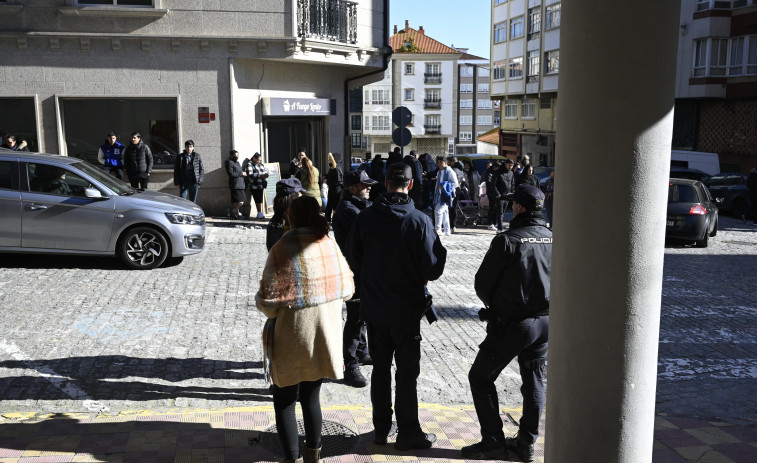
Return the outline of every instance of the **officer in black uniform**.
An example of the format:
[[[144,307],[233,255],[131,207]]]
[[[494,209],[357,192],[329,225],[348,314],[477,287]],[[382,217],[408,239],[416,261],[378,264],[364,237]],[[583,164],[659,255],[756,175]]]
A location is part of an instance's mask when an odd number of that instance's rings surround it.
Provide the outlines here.
[[[469,372],[469,379],[474,403],[481,427],[482,441],[462,449],[463,456],[468,459],[503,459],[509,449],[527,463],[534,459],[534,443],[538,435],[539,420],[545,405],[544,377],[548,340],[552,232],[547,227],[542,215],[544,195],[539,188],[526,184],[518,186],[512,196],[514,217],[507,232],[498,234],[493,240],[475,277],[475,291],[486,307],[478,314],[482,321],[488,321],[486,338],[480,345],[480,350]],[[505,438],[498,408],[498,398],[495,381],[502,371],[517,355],[522,380],[523,414],[517,436]]]

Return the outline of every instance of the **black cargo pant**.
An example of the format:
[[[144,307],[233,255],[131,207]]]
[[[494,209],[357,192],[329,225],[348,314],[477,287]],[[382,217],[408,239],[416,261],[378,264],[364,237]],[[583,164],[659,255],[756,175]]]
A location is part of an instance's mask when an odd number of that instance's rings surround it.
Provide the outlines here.
[[[360,316],[359,310],[361,301],[357,300],[347,300],[346,305],[347,314],[343,332],[343,358],[346,371],[360,366],[359,359],[369,354],[366,338],[366,327]]]
[[[482,439],[487,445],[500,446],[504,444],[503,422],[500,416],[498,397],[495,381],[505,367],[517,356],[522,380],[523,412],[519,428],[519,439],[525,443],[534,443],[538,435],[539,420],[545,405],[544,375],[548,343],[548,334],[549,316],[516,320],[511,320],[501,325],[490,321],[487,327],[487,336],[480,346],[479,352],[468,375],[474,404],[481,428]]]
[[[418,415],[417,380],[420,373],[421,343],[420,321],[398,326],[384,327],[368,322],[368,343],[373,362],[373,370],[371,378],[371,398],[373,409],[373,422],[376,435],[385,435],[389,432],[392,421],[392,388],[391,379],[392,359],[396,364],[396,384],[394,409],[396,416],[398,436],[404,436],[403,439],[411,439],[422,434]]]

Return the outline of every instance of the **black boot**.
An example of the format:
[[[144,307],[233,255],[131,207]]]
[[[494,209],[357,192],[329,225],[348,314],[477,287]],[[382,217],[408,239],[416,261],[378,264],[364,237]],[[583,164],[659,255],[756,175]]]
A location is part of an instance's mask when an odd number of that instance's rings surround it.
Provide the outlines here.
[[[524,462],[530,462],[534,460],[534,445],[523,443],[519,438],[517,434],[515,437],[505,437],[505,447],[510,451],[514,453]]]

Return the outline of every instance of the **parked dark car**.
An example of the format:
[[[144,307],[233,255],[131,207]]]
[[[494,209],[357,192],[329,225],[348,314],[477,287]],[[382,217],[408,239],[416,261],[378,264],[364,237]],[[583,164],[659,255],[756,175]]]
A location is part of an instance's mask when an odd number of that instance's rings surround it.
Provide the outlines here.
[[[674,178],[669,180],[666,233],[666,237],[694,242],[697,247],[707,247],[710,237],[716,236],[718,228],[718,209],[708,191],[701,182],[695,180]]]
[[[696,180],[704,182],[711,176],[707,173],[698,169],[670,166],[670,178],[680,178]]]
[[[740,173],[721,173],[712,176],[704,182],[718,207],[722,211],[730,212],[735,217],[741,217],[748,211],[751,204],[747,184],[748,175]]]

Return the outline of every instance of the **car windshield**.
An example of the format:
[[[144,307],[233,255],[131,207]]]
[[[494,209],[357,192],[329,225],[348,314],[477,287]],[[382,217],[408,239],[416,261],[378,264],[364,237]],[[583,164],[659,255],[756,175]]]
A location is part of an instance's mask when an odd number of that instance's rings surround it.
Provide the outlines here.
[[[83,161],[72,164],[72,165],[86,174],[92,177],[120,196],[133,194],[137,191],[129,185],[110,175],[88,163],[88,162]]]
[[[695,188],[691,185],[675,184],[671,183],[669,186],[668,203],[675,203],[679,202],[684,203],[700,203],[699,198]]]
[[[713,176],[706,180],[706,184],[709,186],[716,185],[735,185],[739,184],[744,183],[743,176],[730,174],[731,175],[722,174],[718,174]]]

